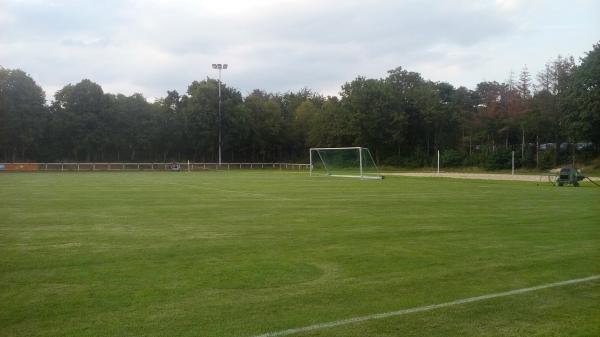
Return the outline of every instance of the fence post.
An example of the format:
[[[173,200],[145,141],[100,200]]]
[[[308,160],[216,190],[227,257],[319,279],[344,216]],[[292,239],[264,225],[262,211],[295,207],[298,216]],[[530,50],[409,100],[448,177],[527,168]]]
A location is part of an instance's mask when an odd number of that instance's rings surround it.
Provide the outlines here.
[[[515,167],[515,158],[514,160],[515,155],[515,151],[512,151],[512,158],[511,175],[514,175]]]

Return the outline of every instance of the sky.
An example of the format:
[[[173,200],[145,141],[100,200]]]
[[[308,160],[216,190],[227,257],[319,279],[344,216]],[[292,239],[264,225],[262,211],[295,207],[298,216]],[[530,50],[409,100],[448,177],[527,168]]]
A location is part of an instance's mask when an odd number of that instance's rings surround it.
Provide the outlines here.
[[[534,76],[550,60],[560,55],[571,55],[578,59],[600,41],[600,0],[547,1],[535,0],[418,0],[395,1],[369,0],[94,0],[0,0],[0,67],[25,70],[43,88],[50,100],[56,90],[86,78],[100,84],[105,92],[126,94],[141,93],[150,100],[166,96],[167,89],[184,93],[191,81],[219,77],[210,64],[227,63],[230,67],[222,73],[222,81],[247,96],[254,88],[279,93],[307,88],[325,95],[337,95],[342,85],[360,76],[383,79],[389,70],[399,67],[421,73],[424,78],[473,89],[481,81],[506,81],[511,71],[518,75],[525,65]]]

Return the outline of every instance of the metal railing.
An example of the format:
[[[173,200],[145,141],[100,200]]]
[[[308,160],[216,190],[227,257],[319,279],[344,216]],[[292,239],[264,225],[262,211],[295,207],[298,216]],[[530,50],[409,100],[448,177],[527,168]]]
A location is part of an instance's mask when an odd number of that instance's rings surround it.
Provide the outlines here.
[[[172,170],[187,171],[216,170],[255,169],[268,169],[291,170],[296,170],[300,171],[309,169],[309,164],[285,163],[224,163],[220,164],[216,163],[188,162],[155,163],[105,162],[65,162],[63,163],[0,163],[0,171],[174,171]]]

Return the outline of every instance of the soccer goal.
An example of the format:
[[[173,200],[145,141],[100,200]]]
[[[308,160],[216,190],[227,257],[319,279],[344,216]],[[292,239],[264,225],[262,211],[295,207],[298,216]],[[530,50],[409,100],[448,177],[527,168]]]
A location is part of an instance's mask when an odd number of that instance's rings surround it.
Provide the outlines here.
[[[367,179],[383,179],[368,148],[360,147],[340,147],[338,148],[310,148],[310,176],[326,176],[347,177]]]

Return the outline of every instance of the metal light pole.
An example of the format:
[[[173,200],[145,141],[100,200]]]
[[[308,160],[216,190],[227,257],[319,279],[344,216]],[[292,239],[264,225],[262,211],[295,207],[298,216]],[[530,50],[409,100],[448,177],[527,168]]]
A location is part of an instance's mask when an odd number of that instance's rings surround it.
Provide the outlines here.
[[[228,65],[226,64],[212,64],[212,69],[218,69],[219,74],[218,83],[218,161],[219,167],[222,163],[222,125],[221,102],[221,71],[227,69]]]

